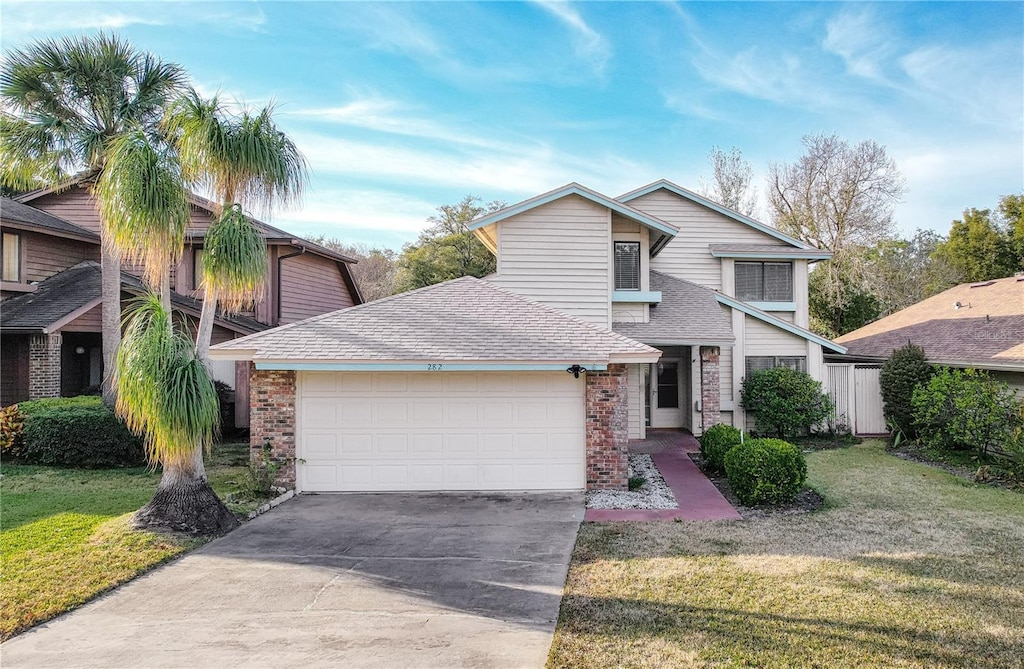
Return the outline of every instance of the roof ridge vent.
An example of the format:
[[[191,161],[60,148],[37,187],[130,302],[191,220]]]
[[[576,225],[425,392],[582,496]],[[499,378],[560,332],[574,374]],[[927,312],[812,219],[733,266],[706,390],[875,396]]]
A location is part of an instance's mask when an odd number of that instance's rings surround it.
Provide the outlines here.
[[[970,285],[970,288],[978,288],[987,286],[995,284],[997,282],[994,280],[989,280],[987,281],[981,282]]]

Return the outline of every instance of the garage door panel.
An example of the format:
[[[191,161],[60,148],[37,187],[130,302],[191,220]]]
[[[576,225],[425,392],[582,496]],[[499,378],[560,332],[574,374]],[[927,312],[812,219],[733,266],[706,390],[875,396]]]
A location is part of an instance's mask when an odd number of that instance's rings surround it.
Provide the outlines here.
[[[563,373],[304,373],[299,374],[299,489],[310,491],[490,490],[577,489],[584,487],[585,470],[584,382]]]

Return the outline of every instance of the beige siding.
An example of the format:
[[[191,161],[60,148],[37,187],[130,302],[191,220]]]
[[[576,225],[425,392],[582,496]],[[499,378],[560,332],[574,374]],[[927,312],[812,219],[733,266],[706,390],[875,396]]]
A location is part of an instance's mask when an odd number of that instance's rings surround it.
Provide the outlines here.
[[[647,305],[634,303],[613,303],[612,310],[612,322],[639,323],[647,322]]]
[[[569,196],[503,221],[499,225],[499,272],[491,281],[517,293],[602,327],[610,327],[611,245],[609,210],[577,196]]]
[[[797,336],[747,315],[745,323],[745,356],[807,356],[807,344],[805,339]]]
[[[352,306],[354,302],[342,277],[340,268],[335,261],[311,254],[305,254],[282,260],[280,266],[280,324],[286,324],[321,314]]]
[[[733,374],[732,370],[733,358],[733,349],[730,347],[722,347],[720,350],[719,367],[720,383],[720,401],[723,408],[733,406]]]
[[[12,231],[20,235],[23,249],[24,266],[22,276],[25,283],[44,280],[85,260],[99,261],[99,245],[30,232]]]
[[[658,190],[631,201],[629,205],[659,218],[680,228],[679,234],[652,261],[652,269],[715,289],[722,289],[721,261],[711,256],[708,246],[713,243],[746,243],[787,245],[777,239],[665,190]]]
[[[627,371],[628,397],[628,439],[645,439],[644,409],[645,405],[643,396],[645,388],[643,369],[642,365],[629,365]]]

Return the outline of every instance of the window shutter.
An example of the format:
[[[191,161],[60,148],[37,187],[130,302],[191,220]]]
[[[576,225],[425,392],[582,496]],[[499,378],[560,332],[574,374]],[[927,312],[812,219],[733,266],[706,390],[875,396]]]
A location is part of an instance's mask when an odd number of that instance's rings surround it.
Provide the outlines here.
[[[761,301],[763,298],[762,285],[762,264],[758,262],[736,262],[734,266],[736,297],[741,300],[748,301]]]
[[[615,242],[614,254],[615,290],[640,290],[641,285],[640,276],[640,242]]]
[[[775,302],[789,302],[793,300],[793,288],[792,263],[769,262],[764,264],[764,301]]]

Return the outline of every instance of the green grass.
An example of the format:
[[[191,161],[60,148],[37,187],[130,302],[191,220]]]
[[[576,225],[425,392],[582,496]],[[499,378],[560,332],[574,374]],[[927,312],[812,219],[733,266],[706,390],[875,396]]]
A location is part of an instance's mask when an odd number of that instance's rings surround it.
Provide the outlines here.
[[[549,663],[550,667],[738,667],[1024,667],[1024,494],[970,484],[935,468],[898,459],[884,452],[881,441],[808,455],[809,484],[826,497],[826,507],[816,513],[736,522],[698,523],[589,523],[581,527]]]
[[[203,543],[199,540],[129,529],[128,517],[153,497],[160,474],[143,469],[79,470],[4,464],[0,484],[0,551],[3,557],[3,570],[0,574],[0,639],[4,639],[88,601],[99,594]],[[247,448],[245,444],[215,445],[213,457],[208,463],[208,475],[214,489],[222,496],[238,490],[246,468]],[[244,514],[258,503],[231,504],[232,510]]]

